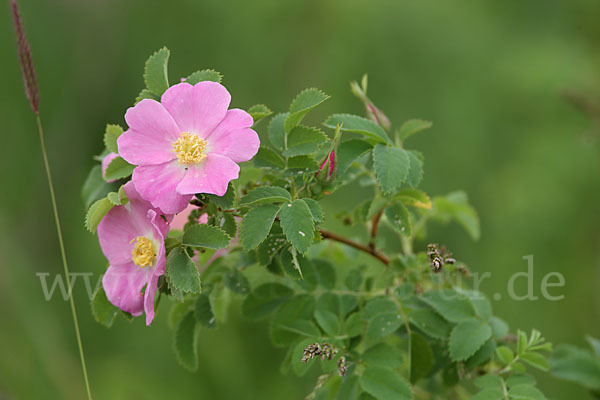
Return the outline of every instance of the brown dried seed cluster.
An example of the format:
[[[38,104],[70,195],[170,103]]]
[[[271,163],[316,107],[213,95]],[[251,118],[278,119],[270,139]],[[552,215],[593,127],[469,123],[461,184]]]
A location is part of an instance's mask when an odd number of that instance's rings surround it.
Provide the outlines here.
[[[427,247],[427,254],[430,260],[430,266],[433,272],[439,272],[445,264],[455,264],[456,260],[452,257],[452,253],[450,252],[442,245],[441,249],[437,243],[430,243]]]
[[[304,354],[301,361],[305,363],[312,359],[312,358],[320,356],[322,360],[326,359],[330,360],[338,353],[338,349],[328,343],[321,344],[316,342],[304,348]]]

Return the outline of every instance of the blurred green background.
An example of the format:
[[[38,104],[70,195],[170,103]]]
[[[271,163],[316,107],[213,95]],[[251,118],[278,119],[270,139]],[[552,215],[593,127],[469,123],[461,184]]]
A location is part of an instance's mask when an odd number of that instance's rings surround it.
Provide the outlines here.
[[[164,44],[171,49],[170,77],[173,82],[195,70],[210,67],[222,72],[237,108],[263,102],[278,111],[286,109],[296,92],[313,85],[334,96],[311,117],[316,124],[333,112],[363,113],[362,106],[350,95],[348,82],[370,73],[369,94],[396,124],[413,117],[434,121],[434,129],[409,141],[426,155],[425,190],[434,195],[464,188],[481,215],[482,239],[476,244],[455,226],[431,230],[431,240],[445,243],[476,272],[493,272],[482,288],[488,295],[503,294],[493,307],[514,328],[539,328],[550,341],[584,345],[584,334],[600,336],[600,251],[600,155],[590,119],[571,106],[559,93],[570,87],[600,99],[600,4],[595,0],[451,1],[423,0],[317,0],[289,1],[21,0],[21,9],[32,48],[42,95],[41,108],[72,272],[94,272],[93,283],[106,266],[95,237],[84,230],[80,188],[92,162],[91,156],[101,151],[105,123],[124,123],[123,115],[143,85],[141,74],[146,57]],[[0,108],[2,139],[0,163],[0,399],[82,399],[84,391],[68,303],[58,296],[46,303],[36,272],[49,272],[51,277],[62,270],[34,120],[23,93],[8,6],[0,7],[0,50],[2,57]],[[78,282],[75,291],[92,388],[96,399],[301,399],[313,387],[315,375],[300,379],[278,373],[284,353],[271,347],[265,324],[249,324],[233,308],[231,322],[213,332],[202,331],[199,344],[200,370],[192,375],[178,366],[171,349],[171,335],[164,306],[150,329],[139,318],[132,325],[120,319],[110,331],[97,324],[90,315],[84,284]],[[534,254],[536,296],[545,273],[558,270],[566,277],[566,286],[550,292],[565,295],[563,301],[512,301],[505,293],[510,274],[527,269],[523,256]],[[552,399],[587,399],[585,392],[570,384],[541,377],[541,388]]]

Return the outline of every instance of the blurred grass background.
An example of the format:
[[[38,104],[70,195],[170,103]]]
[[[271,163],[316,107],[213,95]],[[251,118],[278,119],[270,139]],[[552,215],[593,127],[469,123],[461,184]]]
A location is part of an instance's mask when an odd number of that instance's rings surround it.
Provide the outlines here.
[[[539,328],[550,341],[584,345],[584,334],[600,336],[599,256],[600,226],[600,157],[597,140],[590,140],[591,121],[559,96],[563,88],[573,88],[600,99],[600,3],[594,0],[452,1],[369,0],[209,1],[21,0],[21,9],[33,52],[42,95],[41,108],[72,272],[102,272],[106,266],[95,237],[84,230],[80,188],[92,162],[91,156],[101,151],[105,123],[124,123],[123,114],[143,85],[141,74],[146,57],[164,44],[171,49],[170,76],[173,82],[199,68],[213,68],[223,73],[235,107],[264,103],[278,111],[284,110],[298,90],[315,85],[334,97],[311,117],[316,124],[331,112],[363,112],[360,104],[350,95],[348,82],[370,73],[369,94],[396,124],[413,117],[434,121],[434,128],[408,144],[426,154],[425,190],[434,195],[464,188],[481,215],[482,239],[475,244],[455,226],[431,230],[431,240],[445,243],[477,272],[493,272],[481,287],[490,296],[501,292],[503,299],[493,302],[496,312],[516,328]],[[84,391],[68,305],[58,295],[46,303],[36,272],[49,272],[51,277],[62,271],[34,120],[23,93],[8,6],[0,7],[0,52],[2,59],[0,106],[2,137],[0,164],[0,399],[82,399]],[[265,324],[250,324],[232,314],[231,322],[214,332],[203,331],[199,342],[200,370],[192,375],[179,367],[173,356],[165,306],[150,329],[139,319],[131,325],[120,319],[110,331],[96,324],[89,311],[84,287],[79,281],[75,291],[92,387],[96,399],[147,399],[170,398],[227,399],[300,399],[313,387],[314,376],[300,379],[278,373],[284,353],[271,347]],[[505,293],[510,274],[527,269],[523,256],[534,254],[536,296],[545,273],[558,270],[566,277],[566,286],[550,292],[566,295],[563,301],[511,301]],[[573,385],[541,377],[541,387],[551,399],[587,399],[586,394]]]

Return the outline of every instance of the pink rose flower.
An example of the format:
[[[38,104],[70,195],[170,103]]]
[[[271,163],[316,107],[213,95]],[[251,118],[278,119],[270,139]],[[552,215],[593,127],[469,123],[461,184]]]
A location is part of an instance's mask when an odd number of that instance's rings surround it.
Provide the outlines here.
[[[231,97],[225,87],[215,82],[205,81],[196,84],[180,83],[171,87],[163,94],[160,102],[146,98],[127,111],[125,117],[129,129],[117,139],[119,154],[129,163],[137,166],[133,172],[132,181],[141,196],[166,213],[174,214],[183,210],[195,193],[209,193],[221,196],[225,194],[229,181],[238,178],[239,170],[237,163],[250,160],[257,153],[260,143],[258,136],[251,128],[254,119],[241,109],[228,109]]]
[[[102,283],[108,299],[113,305],[138,317],[145,310],[147,326],[152,322],[154,315],[154,300],[157,289],[158,278],[165,273],[165,255],[164,238],[169,230],[168,222],[173,216],[166,216],[167,221],[160,215],[162,212],[140,197],[132,182],[128,182],[124,187],[125,193],[130,201],[126,204],[112,208],[98,225],[97,232],[101,248],[110,265],[105,274]]]

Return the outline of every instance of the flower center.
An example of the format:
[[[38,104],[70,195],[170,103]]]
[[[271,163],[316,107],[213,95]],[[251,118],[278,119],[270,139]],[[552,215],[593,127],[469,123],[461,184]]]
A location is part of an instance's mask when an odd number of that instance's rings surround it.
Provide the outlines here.
[[[205,150],[207,145],[207,141],[192,133],[183,132],[177,140],[172,145],[173,150],[177,155],[179,162],[183,164],[197,164],[204,160],[207,156],[203,153]]]
[[[132,243],[135,239],[135,243],[136,242],[132,251],[132,261],[141,268],[149,266],[153,264],[155,256],[154,247],[151,241],[145,237],[139,236],[131,241]]]

